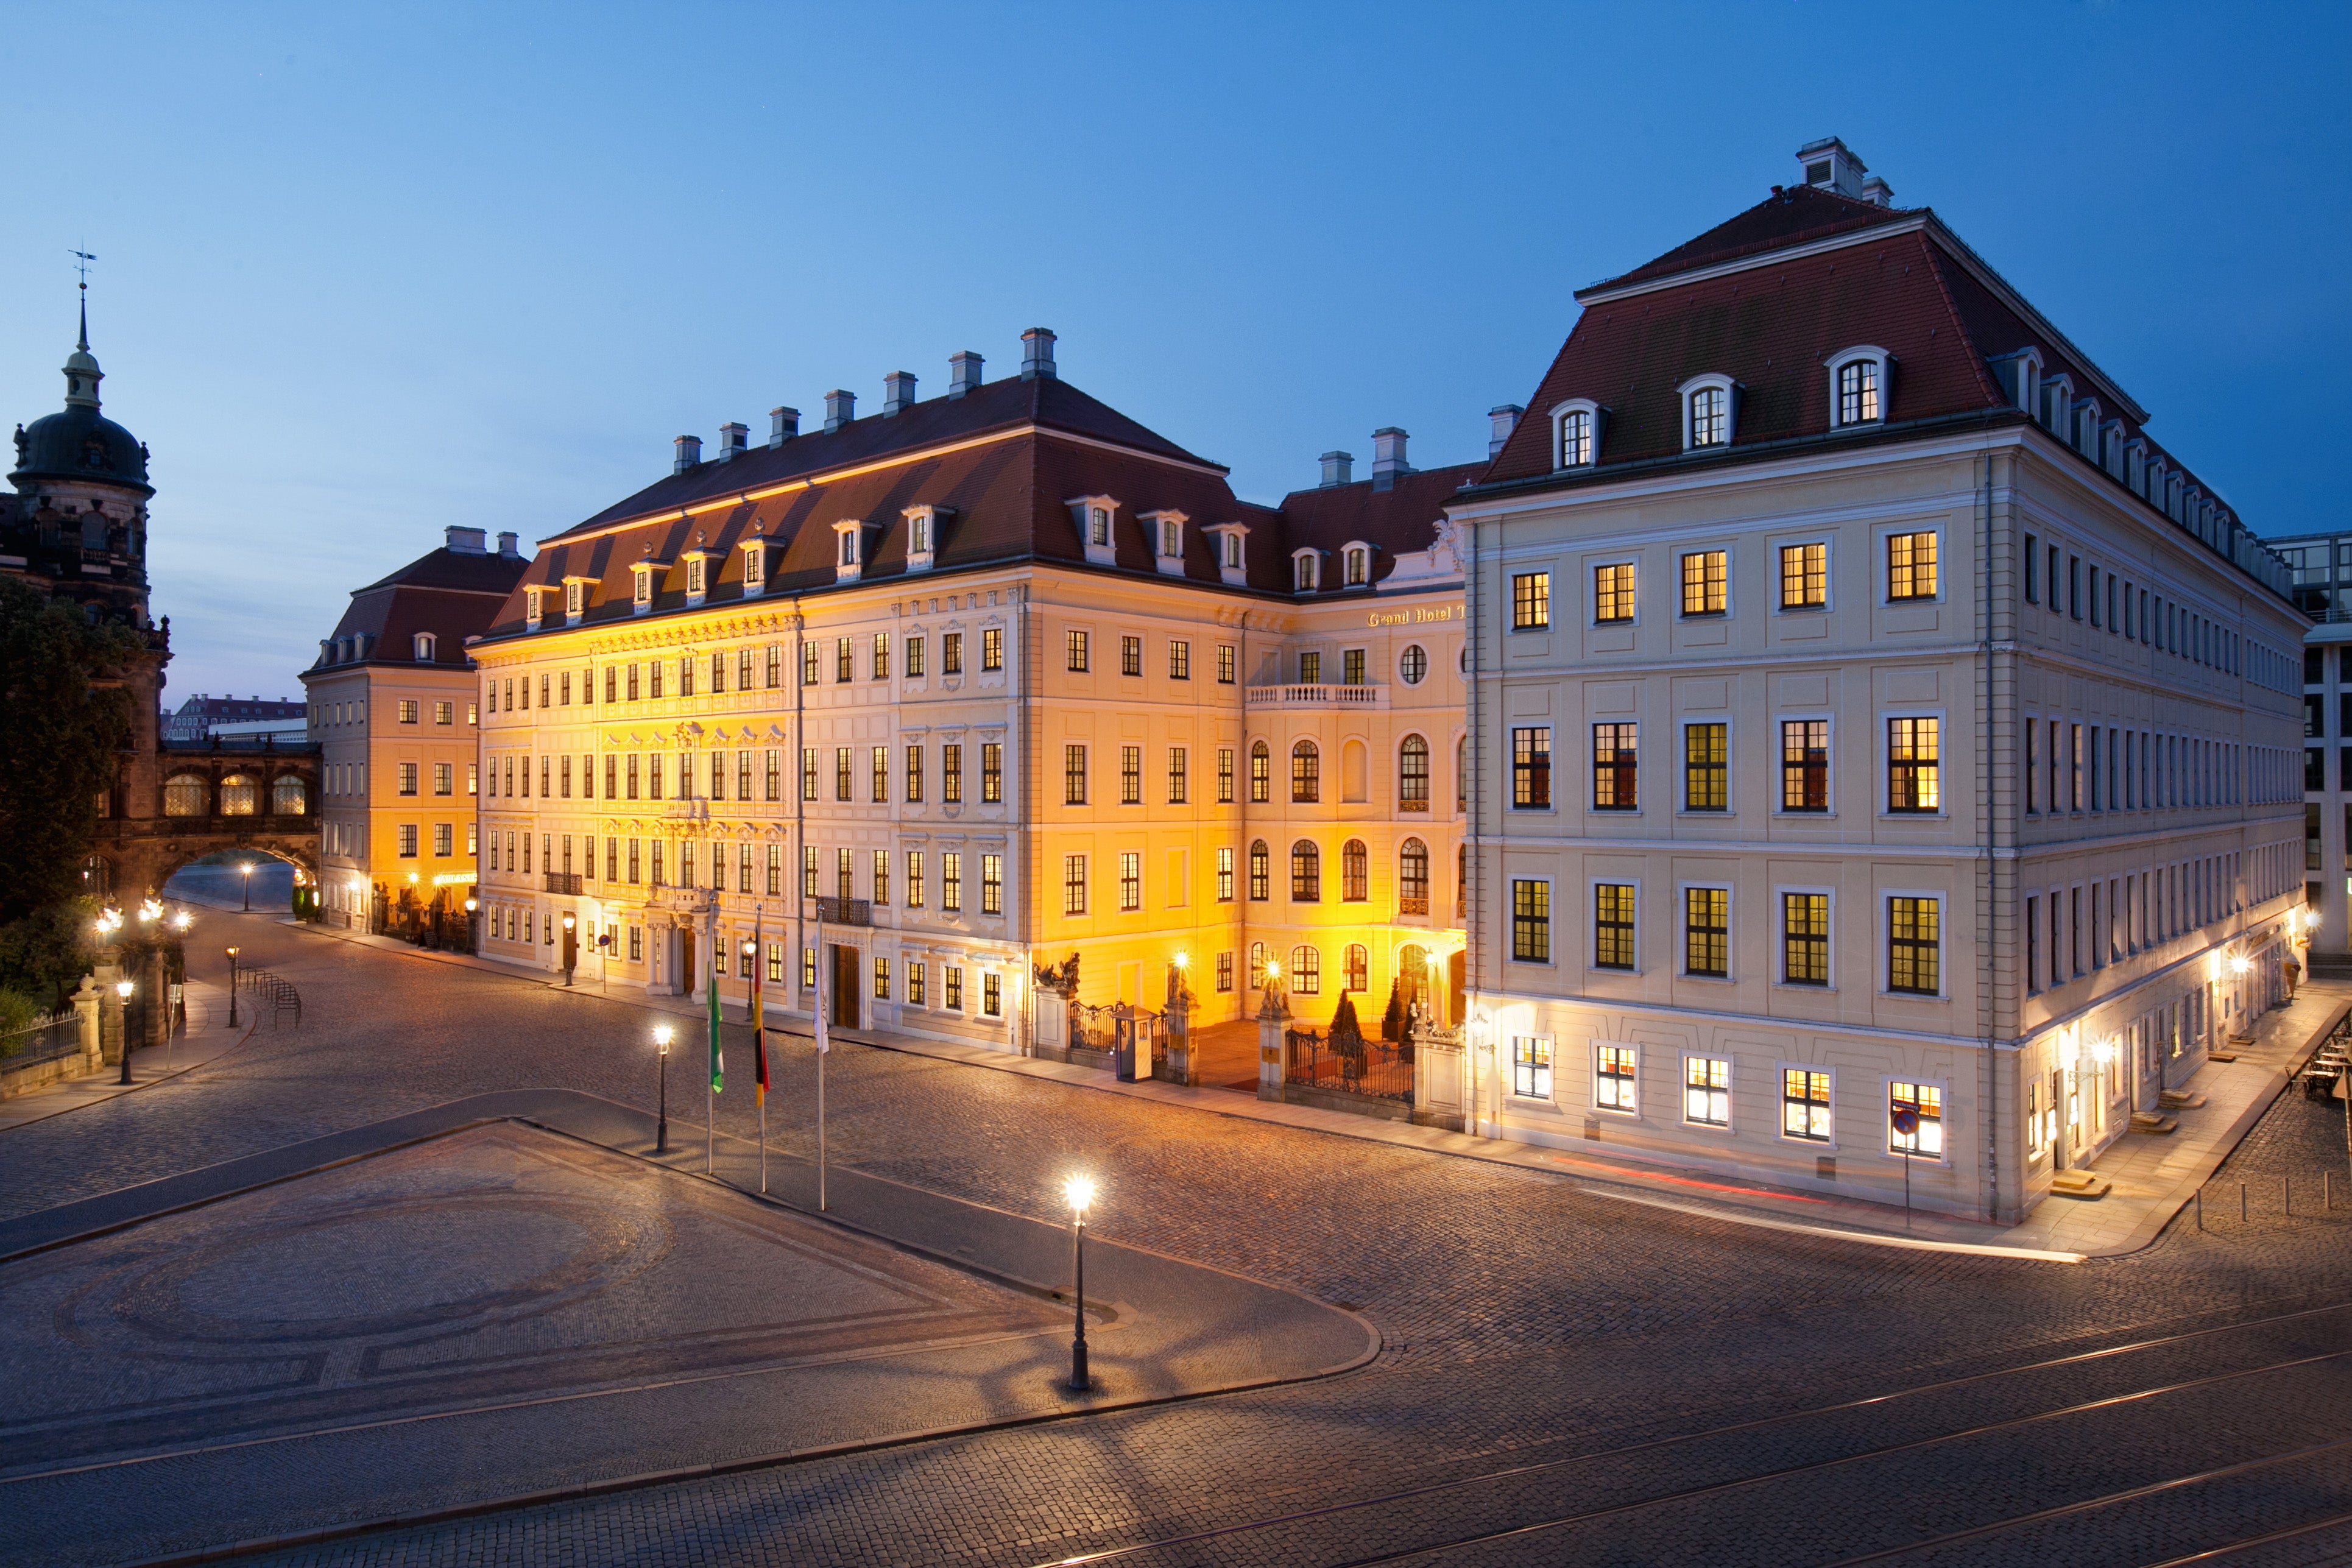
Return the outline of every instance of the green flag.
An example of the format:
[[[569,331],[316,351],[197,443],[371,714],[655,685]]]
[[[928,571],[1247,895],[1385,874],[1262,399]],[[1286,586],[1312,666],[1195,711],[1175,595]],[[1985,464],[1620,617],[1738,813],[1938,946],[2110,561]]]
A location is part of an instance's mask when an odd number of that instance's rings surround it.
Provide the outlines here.
[[[723,970],[718,942],[713,941],[712,945],[710,975],[707,988],[709,1024],[710,1081],[713,1093],[723,1092],[723,1056],[720,1029],[721,1017],[719,982]]]

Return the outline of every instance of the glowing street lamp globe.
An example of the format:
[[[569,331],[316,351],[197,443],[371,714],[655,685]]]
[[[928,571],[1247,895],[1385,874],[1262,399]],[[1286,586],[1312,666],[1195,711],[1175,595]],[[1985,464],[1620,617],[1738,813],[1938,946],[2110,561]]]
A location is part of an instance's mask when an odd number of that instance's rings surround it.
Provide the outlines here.
[[[1066,1180],[1064,1186],[1065,1200],[1075,1213],[1082,1217],[1096,1195],[1097,1188],[1091,1178],[1076,1174]]]

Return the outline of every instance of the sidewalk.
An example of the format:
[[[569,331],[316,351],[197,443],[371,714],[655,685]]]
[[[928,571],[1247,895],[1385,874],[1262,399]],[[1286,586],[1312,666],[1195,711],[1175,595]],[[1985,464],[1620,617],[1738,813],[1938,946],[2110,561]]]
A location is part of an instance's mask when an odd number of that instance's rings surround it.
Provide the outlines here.
[[[0,1132],[175,1079],[210,1063],[251,1037],[254,1020],[242,1015],[235,1029],[227,1025],[228,997],[226,989],[192,979],[185,986],[186,1022],[184,1032],[166,1046],[142,1048],[131,1053],[132,1083],[121,1084],[119,1065],[106,1067],[95,1074],[53,1083],[0,1101]]]
[[[2167,1137],[2126,1132],[2093,1163],[2114,1189],[2097,1201],[2050,1195],[2013,1228],[1925,1212],[1910,1215],[1875,1202],[1774,1187],[1701,1168],[1642,1163],[1278,1102],[1210,1082],[1195,1088],[1153,1080],[1122,1084],[1108,1070],[886,1031],[829,1031],[837,1040],[1208,1112],[1569,1176],[1591,1194],[1734,1223],[1887,1247],[2073,1263],[2136,1251],[2154,1239],[2267,1110],[2317,1038],[2352,998],[2352,982],[2305,982],[2295,1003],[2263,1015],[2235,1063],[2209,1062],[2185,1087],[2209,1103],[2178,1112],[2179,1130]],[[426,951],[402,941],[270,917],[316,934],[562,991],[562,976],[458,952]],[[704,1005],[692,998],[579,985],[576,994],[699,1021]],[[806,1039],[810,1026],[795,1018],[770,1028]],[[726,1022],[742,1024],[740,1005],[728,1004]]]

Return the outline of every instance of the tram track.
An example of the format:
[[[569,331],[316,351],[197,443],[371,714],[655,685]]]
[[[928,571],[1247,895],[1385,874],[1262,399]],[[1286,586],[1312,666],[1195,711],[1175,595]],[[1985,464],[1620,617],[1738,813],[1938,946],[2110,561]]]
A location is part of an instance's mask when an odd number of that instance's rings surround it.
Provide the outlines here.
[[[1077,1568],[1221,1542],[1486,1486],[1494,1486],[1733,1436],[1882,1408],[1900,1401],[2160,1351],[2221,1335],[2235,1334],[2352,1311],[2349,1302],[2230,1322],[1921,1384],[1881,1394],[1559,1458],[1499,1468],[1261,1519],[1055,1559],[1039,1568]],[[1372,1556],[1334,1560],[1333,1568],[1369,1568],[1516,1539],[1983,1436],[2298,1368],[2352,1359],[2352,1348],[2265,1362],[2262,1364],[2147,1386],[1829,1458],[1730,1478],[1724,1480]],[[2352,1445],[2350,1439],[2049,1510],[2050,1517],[2111,1505],[2129,1498]],[[2033,1521],[2033,1515],[1959,1533],[1954,1541]],[[1922,1542],[1853,1562],[1875,1562],[1937,1544]]]

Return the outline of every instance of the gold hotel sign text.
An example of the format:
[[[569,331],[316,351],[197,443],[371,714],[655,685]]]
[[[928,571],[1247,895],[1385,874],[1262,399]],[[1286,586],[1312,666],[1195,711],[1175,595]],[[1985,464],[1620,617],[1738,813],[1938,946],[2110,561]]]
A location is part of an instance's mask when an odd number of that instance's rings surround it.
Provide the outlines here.
[[[1463,605],[1447,605],[1432,607],[1424,606],[1393,612],[1373,612],[1369,614],[1367,625],[1373,627],[1454,621],[1467,618]]]

